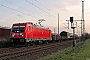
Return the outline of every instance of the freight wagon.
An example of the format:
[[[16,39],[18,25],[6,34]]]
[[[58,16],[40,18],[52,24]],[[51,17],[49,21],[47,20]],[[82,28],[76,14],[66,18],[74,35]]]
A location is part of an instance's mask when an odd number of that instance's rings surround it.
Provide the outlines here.
[[[63,31],[60,33],[61,39],[62,40],[66,40],[71,39],[70,34],[69,32]]]
[[[10,28],[6,28],[2,27],[0,29],[0,42],[4,42],[9,41],[10,35]]]

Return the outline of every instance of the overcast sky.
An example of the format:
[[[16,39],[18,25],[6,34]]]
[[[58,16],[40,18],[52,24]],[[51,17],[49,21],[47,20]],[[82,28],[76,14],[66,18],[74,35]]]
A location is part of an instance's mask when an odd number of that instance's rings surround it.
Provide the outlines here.
[[[14,23],[23,22],[30,22],[37,23],[39,19],[44,19],[47,21],[42,22],[42,25],[46,27],[49,27],[53,32],[55,27],[55,31],[57,32],[57,22],[58,18],[57,17],[59,12],[60,16],[60,31],[64,30],[70,32],[72,32],[72,29],[71,28],[69,29],[66,28],[67,25],[68,27],[66,19],[67,20],[69,20],[69,17],[72,16],[73,16],[75,20],[78,19],[76,20],[80,20],[82,15],[82,0],[0,0],[0,25],[3,26],[7,26],[12,27],[10,26]],[[89,18],[90,12],[90,0],[85,0],[85,1],[83,0],[85,5],[84,4],[85,9],[84,7],[85,11],[84,10],[85,14],[85,29],[86,27],[85,31],[87,32],[90,32],[90,27],[89,29],[90,24],[89,22],[90,16]],[[78,22],[78,26],[80,26],[80,22]],[[80,27],[78,30],[79,31],[80,31]],[[77,30],[75,31],[77,32]]]

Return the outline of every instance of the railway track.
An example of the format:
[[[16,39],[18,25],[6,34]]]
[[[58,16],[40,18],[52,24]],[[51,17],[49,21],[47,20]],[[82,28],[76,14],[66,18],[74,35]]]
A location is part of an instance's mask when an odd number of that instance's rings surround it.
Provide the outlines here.
[[[53,44],[42,45],[44,46],[41,45],[36,47],[28,47],[16,48],[12,48],[0,49],[0,51],[3,50],[3,52],[0,52],[0,60],[7,60],[8,59],[9,60],[14,59],[18,57],[24,56],[30,54],[37,52],[38,52],[49,49],[56,47],[65,45],[66,47],[68,43],[69,45],[70,43],[70,46],[72,41],[63,41],[65,42],[60,42]]]

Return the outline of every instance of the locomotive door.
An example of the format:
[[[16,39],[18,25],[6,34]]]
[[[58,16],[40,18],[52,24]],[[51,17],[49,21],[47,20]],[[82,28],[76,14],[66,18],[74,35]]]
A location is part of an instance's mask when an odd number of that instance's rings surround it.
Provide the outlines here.
[[[33,28],[30,26],[28,26],[28,38],[33,38]]]
[[[27,37],[30,38],[30,26],[28,26],[27,31]]]
[[[31,29],[30,35],[31,33],[31,38],[33,38],[33,27],[30,27]]]

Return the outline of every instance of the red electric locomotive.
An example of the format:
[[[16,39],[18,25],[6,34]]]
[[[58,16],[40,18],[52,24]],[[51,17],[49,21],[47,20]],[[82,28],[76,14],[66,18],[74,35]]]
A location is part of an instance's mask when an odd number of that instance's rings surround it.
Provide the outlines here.
[[[52,35],[51,30],[43,28],[41,28],[41,27],[34,24],[30,22],[26,22],[28,23],[17,23],[13,24],[10,34],[10,42],[13,44],[25,44],[25,45],[29,44],[33,44],[43,42],[51,41],[52,39]]]

